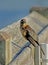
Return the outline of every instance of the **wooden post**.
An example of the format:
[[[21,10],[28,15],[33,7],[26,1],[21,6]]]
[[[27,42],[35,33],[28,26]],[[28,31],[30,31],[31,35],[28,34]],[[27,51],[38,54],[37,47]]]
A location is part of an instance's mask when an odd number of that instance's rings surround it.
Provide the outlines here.
[[[0,52],[2,60],[0,58],[0,63],[6,65],[11,61],[12,57],[12,48],[11,43],[12,37],[10,36],[5,32],[0,32],[0,41],[1,47]],[[1,52],[2,50],[2,54]],[[3,63],[3,61],[4,61],[4,62]]]

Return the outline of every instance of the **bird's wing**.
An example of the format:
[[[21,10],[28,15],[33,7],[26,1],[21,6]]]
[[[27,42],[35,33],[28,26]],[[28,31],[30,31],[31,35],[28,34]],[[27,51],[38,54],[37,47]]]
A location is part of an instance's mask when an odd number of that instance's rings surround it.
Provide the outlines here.
[[[30,36],[35,40],[38,41],[38,37],[34,30],[28,25],[28,27],[27,25],[25,29],[29,31]]]

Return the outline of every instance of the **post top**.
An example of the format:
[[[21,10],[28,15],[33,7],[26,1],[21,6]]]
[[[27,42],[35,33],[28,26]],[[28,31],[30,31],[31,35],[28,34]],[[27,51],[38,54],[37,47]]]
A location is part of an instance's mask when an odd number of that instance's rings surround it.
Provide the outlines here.
[[[2,31],[0,31],[0,40],[4,39],[5,40],[9,39],[10,38],[12,37],[7,33]]]

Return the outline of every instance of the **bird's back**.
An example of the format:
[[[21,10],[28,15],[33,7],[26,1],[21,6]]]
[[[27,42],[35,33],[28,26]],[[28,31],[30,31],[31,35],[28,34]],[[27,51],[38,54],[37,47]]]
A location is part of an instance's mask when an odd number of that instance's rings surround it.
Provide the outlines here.
[[[34,40],[38,41],[38,36],[34,30],[33,30],[28,24],[25,29],[28,30],[30,35]]]

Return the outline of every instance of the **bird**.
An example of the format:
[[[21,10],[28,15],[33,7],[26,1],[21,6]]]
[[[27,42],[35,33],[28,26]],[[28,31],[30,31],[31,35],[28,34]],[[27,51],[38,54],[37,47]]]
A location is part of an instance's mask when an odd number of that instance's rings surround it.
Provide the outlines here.
[[[38,37],[35,31],[26,23],[26,19],[21,19],[20,22],[20,30],[22,34],[22,36],[26,39],[34,46],[35,46],[39,45],[38,41]]]

